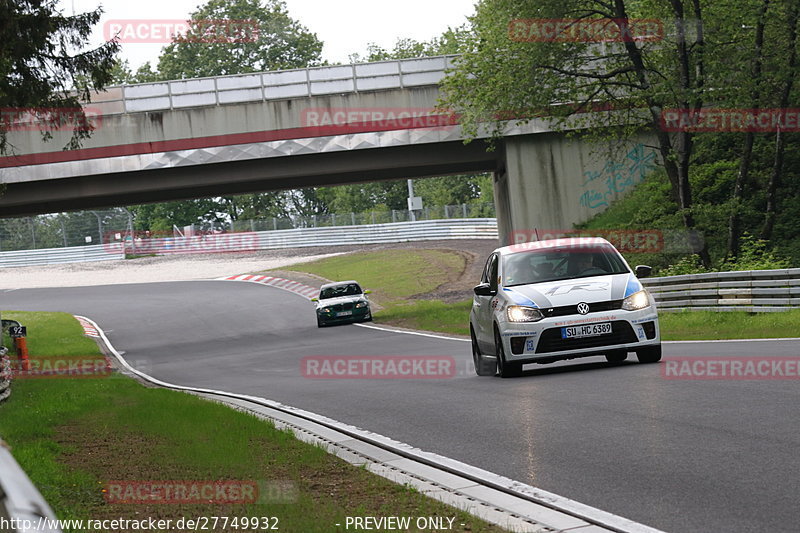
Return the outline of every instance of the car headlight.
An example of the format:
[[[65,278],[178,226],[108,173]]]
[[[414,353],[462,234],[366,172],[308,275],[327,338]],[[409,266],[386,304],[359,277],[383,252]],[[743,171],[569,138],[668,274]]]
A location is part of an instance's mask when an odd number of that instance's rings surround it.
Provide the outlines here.
[[[507,308],[507,317],[510,322],[535,322],[544,318],[544,315],[538,309],[524,306],[513,305],[508,307]]]
[[[320,309],[320,312],[325,313],[330,313],[331,311],[331,309],[327,307]]]
[[[650,301],[646,290],[642,290],[632,294],[624,299],[622,305],[622,309],[630,311],[638,310],[646,308],[650,306]]]
[[[360,301],[356,303],[355,307],[358,308],[363,308],[367,306],[368,305],[366,301]]]

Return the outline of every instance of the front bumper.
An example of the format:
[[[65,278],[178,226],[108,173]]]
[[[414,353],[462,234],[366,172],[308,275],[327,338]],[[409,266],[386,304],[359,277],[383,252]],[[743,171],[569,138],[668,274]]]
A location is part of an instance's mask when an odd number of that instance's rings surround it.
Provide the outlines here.
[[[652,306],[642,310],[634,311],[614,310],[614,311],[546,318],[538,322],[528,323],[518,323],[506,321],[499,324],[504,353],[508,361],[524,363],[543,362],[604,354],[618,350],[634,351],[649,346],[659,345],[661,341],[656,309]],[[570,339],[563,339],[561,333],[562,327],[599,324],[611,322],[611,333],[595,336]]]
[[[371,318],[371,311],[369,306],[362,308],[354,308],[351,315],[341,316],[336,316],[336,312],[324,313],[317,311],[317,315],[318,319],[321,324],[335,324],[362,321]]]

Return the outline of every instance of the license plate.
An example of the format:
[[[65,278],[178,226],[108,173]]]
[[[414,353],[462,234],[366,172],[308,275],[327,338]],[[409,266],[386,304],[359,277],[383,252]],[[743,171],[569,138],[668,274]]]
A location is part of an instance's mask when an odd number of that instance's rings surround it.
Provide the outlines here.
[[[580,338],[598,336],[612,333],[612,326],[610,322],[603,323],[565,327],[561,328],[561,333],[562,339]]]
[[[344,311],[340,312],[337,312],[336,315],[337,317],[348,316],[352,315],[353,312],[351,311]]]

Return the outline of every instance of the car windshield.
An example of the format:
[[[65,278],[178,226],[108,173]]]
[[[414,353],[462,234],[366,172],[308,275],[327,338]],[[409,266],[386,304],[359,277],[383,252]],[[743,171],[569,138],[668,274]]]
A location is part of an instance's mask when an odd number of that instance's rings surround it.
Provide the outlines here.
[[[356,284],[352,284],[339,285],[322,289],[319,299],[326,299],[347,296],[353,296],[362,294],[361,288]]]
[[[573,247],[527,250],[504,256],[503,261],[502,273],[504,286],[520,285],[568,279],[625,273],[629,272],[624,262],[615,249],[607,245],[593,245],[589,247]]]

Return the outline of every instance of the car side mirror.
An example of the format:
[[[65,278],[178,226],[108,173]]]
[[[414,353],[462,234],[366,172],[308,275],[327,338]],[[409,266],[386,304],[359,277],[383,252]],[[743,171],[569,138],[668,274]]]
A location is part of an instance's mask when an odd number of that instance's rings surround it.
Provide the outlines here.
[[[365,290],[364,289],[363,294],[370,294],[373,292],[370,290]]]
[[[482,283],[474,287],[474,293],[479,296],[492,296],[496,294],[496,291],[493,291],[489,283]]]
[[[318,302],[319,300],[319,299],[315,297],[310,299],[312,300],[310,301],[314,302]]]
[[[652,267],[645,265],[637,265],[635,268],[635,275],[639,278],[644,278],[650,276],[652,271]]]

